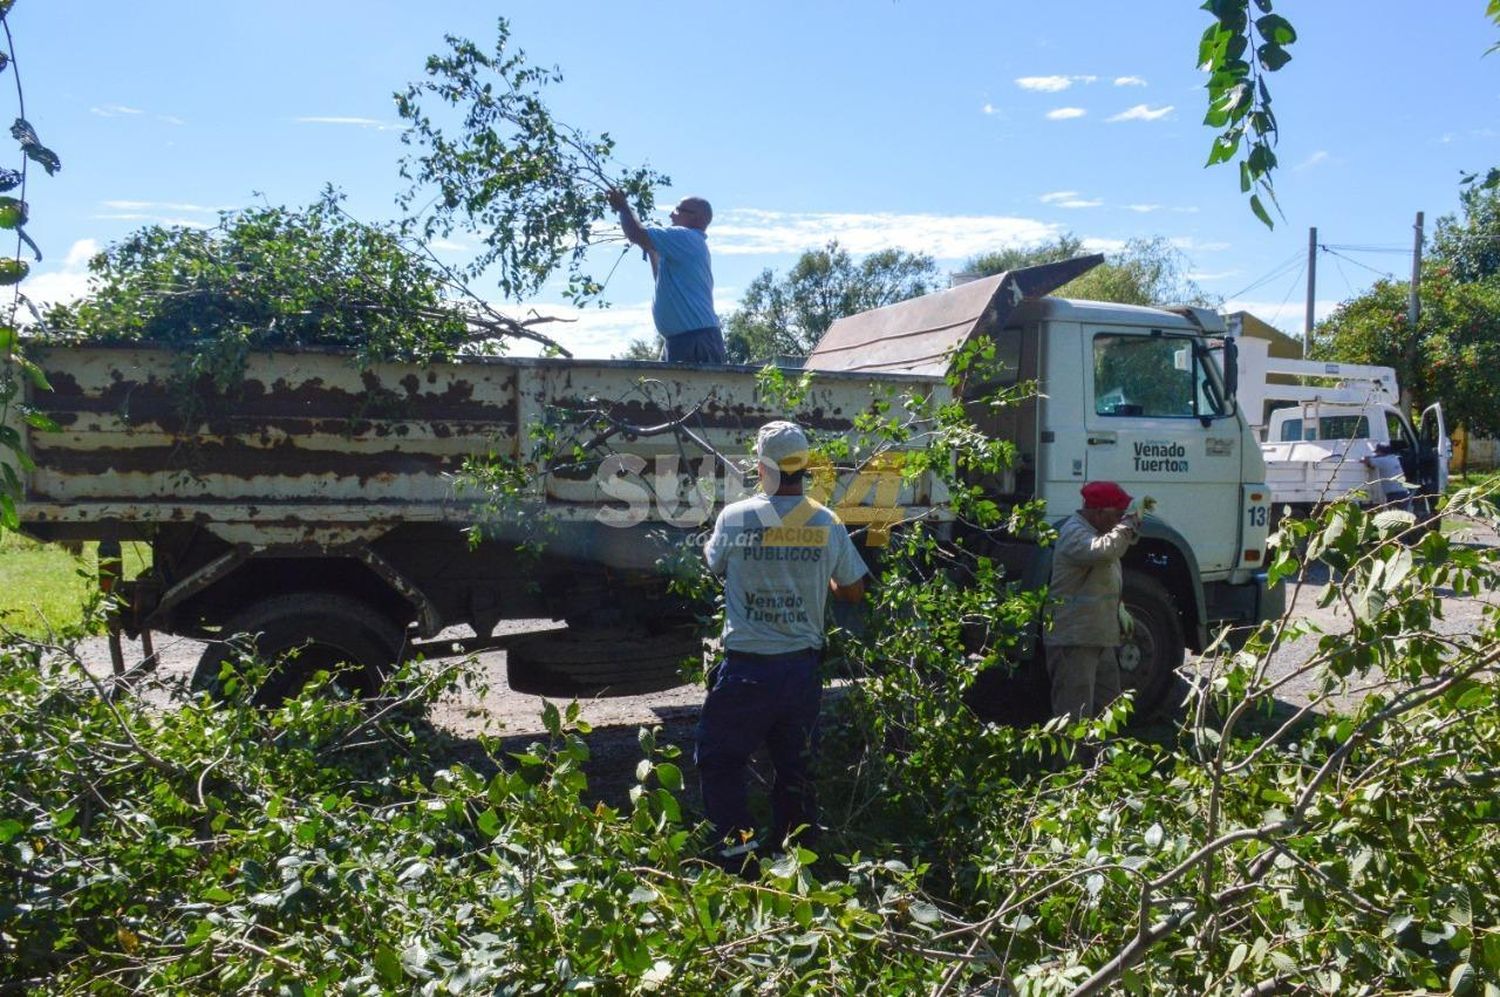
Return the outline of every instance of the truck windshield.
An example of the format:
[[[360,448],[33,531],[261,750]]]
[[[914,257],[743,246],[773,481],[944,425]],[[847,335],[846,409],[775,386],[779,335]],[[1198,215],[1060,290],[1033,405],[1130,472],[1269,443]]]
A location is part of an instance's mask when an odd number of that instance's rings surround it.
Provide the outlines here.
[[[1194,341],[1185,337],[1102,334],[1093,337],[1094,385],[1094,406],[1097,415],[1185,418],[1214,417],[1226,415],[1228,411],[1218,385],[1206,370],[1206,354],[1194,348]]]

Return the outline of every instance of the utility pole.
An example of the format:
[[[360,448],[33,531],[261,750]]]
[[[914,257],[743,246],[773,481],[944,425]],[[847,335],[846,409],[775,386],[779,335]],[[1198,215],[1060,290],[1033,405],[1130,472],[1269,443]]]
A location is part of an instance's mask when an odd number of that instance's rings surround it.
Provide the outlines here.
[[[1410,386],[1415,374],[1418,361],[1418,327],[1420,312],[1419,287],[1424,236],[1424,213],[1419,211],[1415,216],[1411,279],[1409,286],[1408,311],[1409,335],[1405,352],[1406,368],[1401,379],[1401,406],[1410,414],[1413,404],[1413,397]]]
[[[1317,245],[1317,228],[1312,226],[1309,230],[1308,247],[1306,304],[1304,334],[1304,357],[1310,357],[1312,351],[1313,331],[1315,320],[1316,257]]]

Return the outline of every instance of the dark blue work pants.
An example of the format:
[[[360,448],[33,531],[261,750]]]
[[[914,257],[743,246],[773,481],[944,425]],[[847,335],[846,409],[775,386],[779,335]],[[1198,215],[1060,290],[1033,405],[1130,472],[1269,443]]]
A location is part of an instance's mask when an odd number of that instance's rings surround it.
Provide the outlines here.
[[[713,326],[665,336],[661,359],[668,362],[687,363],[727,363],[726,347],[720,328]]]
[[[771,799],[772,821],[768,842],[777,846],[793,829],[816,822],[816,800],[810,767],[817,742],[817,726],[822,688],[820,673],[821,648],[776,655],[751,655],[728,651],[704,703],[697,731],[696,759],[706,814],[719,838],[739,842],[739,832],[754,830],[747,799],[747,769],[752,754],[763,744],[768,747],[775,774]]]

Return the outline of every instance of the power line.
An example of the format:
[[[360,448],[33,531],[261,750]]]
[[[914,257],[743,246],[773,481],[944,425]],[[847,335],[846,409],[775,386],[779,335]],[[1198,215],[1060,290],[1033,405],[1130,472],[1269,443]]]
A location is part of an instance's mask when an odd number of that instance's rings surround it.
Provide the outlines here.
[[[1381,246],[1350,244],[1322,244],[1327,250],[1342,250],[1348,252],[1353,252],[1373,254],[1386,254],[1409,255],[1411,251],[1409,247]]]
[[[1292,295],[1300,285],[1305,271],[1305,265],[1298,267],[1297,272],[1288,289],[1288,291],[1282,302],[1272,314],[1271,324],[1275,325],[1282,311],[1286,306]],[[1302,254],[1298,254],[1299,259]]]
[[[1353,264],[1383,277],[1394,280],[1396,275],[1387,271],[1381,271],[1352,258],[1335,251],[1327,245],[1320,244],[1319,248],[1330,255],[1347,261]]]
[[[1276,265],[1271,271],[1244,288],[1227,296],[1227,299],[1234,299],[1282,276],[1302,260],[1302,253],[1295,253],[1281,263]]]

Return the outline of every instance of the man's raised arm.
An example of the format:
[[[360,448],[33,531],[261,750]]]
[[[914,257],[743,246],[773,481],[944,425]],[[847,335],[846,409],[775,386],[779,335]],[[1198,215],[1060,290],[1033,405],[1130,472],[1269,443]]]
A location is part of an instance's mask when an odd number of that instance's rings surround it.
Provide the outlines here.
[[[612,188],[607,195],[608,203],[618,213],[623,233],[628,241],[648,252],[654,252],[655,248],[645,229],[639,222],[629,204],[625,192]]]

